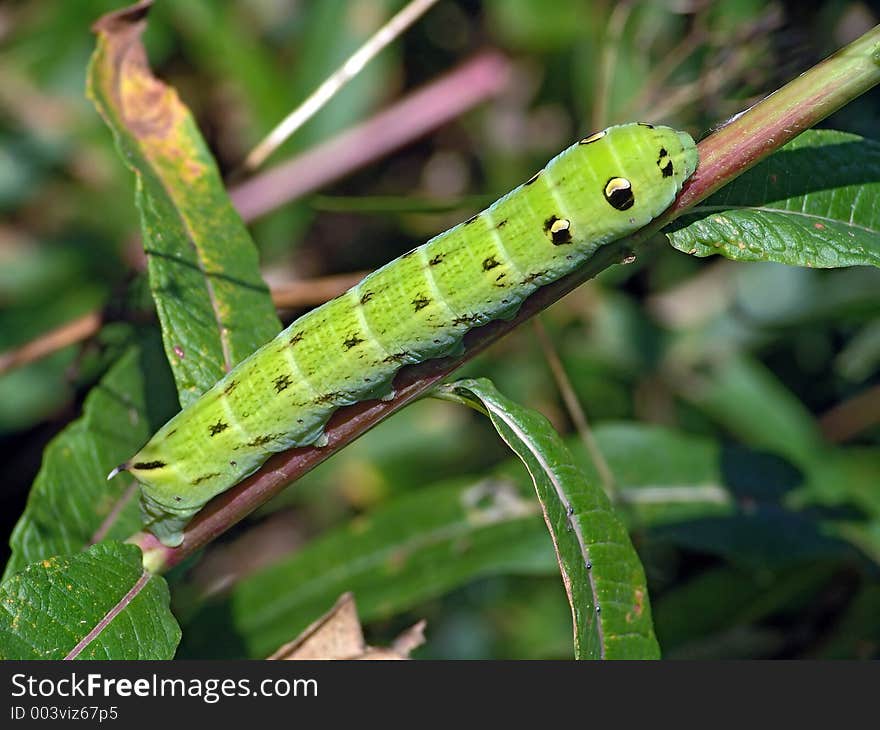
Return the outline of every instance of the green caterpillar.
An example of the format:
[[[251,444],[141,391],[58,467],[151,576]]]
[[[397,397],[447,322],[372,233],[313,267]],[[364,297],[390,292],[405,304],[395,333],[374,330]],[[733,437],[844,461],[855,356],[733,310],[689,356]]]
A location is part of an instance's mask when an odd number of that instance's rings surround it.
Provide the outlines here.
[[[672,128],[633,123],[609,128],[584,139],[557,155],[545,168],[484,211],[387,264],[342,295],[303,316],[237,366],[194,403],[166,423],[137,454],[110,475],[129,470],[142,485],[142,508],[148,528],[166,545],[179,545],[186,522],[209,500],[257,470],[271,454],[294,447],[326,444],[323,428],[338,407],[392,395],[392,380],[401,367],[461,351],[463,334],[494,319],[512,317],[532,291],[579,268],[601,246],[642,228],[668,207],[699,162],[693,138]]]

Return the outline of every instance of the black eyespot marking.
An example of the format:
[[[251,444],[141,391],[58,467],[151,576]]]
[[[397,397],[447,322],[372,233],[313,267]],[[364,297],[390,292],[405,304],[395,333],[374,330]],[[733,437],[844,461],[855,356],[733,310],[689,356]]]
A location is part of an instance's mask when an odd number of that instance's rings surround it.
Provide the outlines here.
[[[414,311],[418,311],[428,306],[431,300],[423,296],[419,296],[411,302],[414,307]]]
[[[219,473],[212,473],[203,475],[194,479],[191,483],[194,487],[203,482],[214,477],[219,476]]]
[[[209,427],[210,432],[210,436],[212,437],[222,432],[230,426],[222,421],[218,421],[217,423]]]
[[[578,142],[579,145],[584,145],[592,143],[606,136],[607,131],[602,131],[593,134],[583,139]]]
[[[465,227],[466,226],[471,224],[474,222],[478,219],[480,214],[476,214],[464,222]]]
[[[661,148],[659,152],[658,163],[658,165],[661,159],[667,156],[668,156],[668,152],[665,148]]]
[[[304,332],[301,331],[296,333],[290,338],[289,343],[292,346],[294,346],[302,340],[304,336]]]
[[[603,191],[605,198],[610,205],[616,209],[622,211],[626,210],[632,207],[635,201],[634,195],[632,190],[631,183],[626,178],[618,177],[613,177],[608,180]]]
[[[483,271],[489,271],[501,265],[494,257],[489,257],[484,259],[482,263],[482,267]]]
[[[357,334],[352,334],[344,341],[343,345],[346,350],[350,349],[365,341],[362,337],[361,339]]]
[[[445,254],[438,254],[432,258],[429,262],[429,266],[436,266],[442,263]]]
[[[674,174],[674,170],[672,161],[670,160],[661,170],[663,177],[666,178],[671,176]]]
[[[292,383],[291,379],[287,374],[282,374],[274,380],[274,387],[277,394],[288,388]]]
[[[175,495],[174,498],[175,501],[178,502],[182,501],[182,497],[180,496]]]
[[[523,185],[528,186],[532,184],[536,181],[543,171],[543,169],[537,172],[528,180]]]
[[[369,291],[363,294],[360,300],[360,305],[364,305],[372,299],[375,292]]]
[[[161,468],[165,467],[166,463],[161,461],[157,461],[145,462],[138,462],[133,464],[131,468],[138,470],[149,470]]]
[[[224,394],[228,395],[235,389],[239,382],[233,379],[224,389]]]
[[[504,219],[502,220],[496,224],[496,229],[500,229],[506,225],[508,221],[508,219]]]
[[[544,227],[545,232],[549,234],[551,241],[554,245],[561,245],[571,242],[572,238],[570,221],[566,219],[561,219],[554,215],[546,220]]]

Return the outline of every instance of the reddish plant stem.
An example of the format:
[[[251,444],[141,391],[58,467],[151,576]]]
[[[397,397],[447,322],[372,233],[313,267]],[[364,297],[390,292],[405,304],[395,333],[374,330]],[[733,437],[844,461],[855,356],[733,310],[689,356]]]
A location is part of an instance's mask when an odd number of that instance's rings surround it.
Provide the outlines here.
[[[246,221],[252,221],[288,202],[314,191],[420,137],[502,91],[509,78],[509,62],[498,52],[485,51],[439,79],[418,90],[375,116],[292,159],[267,170],[250,180],[233,187],[230,192],[233,203]]]

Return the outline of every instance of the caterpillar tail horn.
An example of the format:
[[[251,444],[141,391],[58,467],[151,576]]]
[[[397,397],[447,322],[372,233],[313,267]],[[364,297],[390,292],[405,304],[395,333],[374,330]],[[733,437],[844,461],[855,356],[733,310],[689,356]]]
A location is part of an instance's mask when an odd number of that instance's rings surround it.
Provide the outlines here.
[[[121,464],[116,467],[108,474],[107,479],[108,481],[112,479],[120,473],[124,471],[128,471],[130,467],[130,463],[126,462]]]

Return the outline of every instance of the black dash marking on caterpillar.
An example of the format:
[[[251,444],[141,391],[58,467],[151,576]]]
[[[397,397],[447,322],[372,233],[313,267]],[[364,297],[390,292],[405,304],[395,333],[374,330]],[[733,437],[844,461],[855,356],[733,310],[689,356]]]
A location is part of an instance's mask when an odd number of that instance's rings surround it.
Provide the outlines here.
[[[524,183],[524,186],[528,186],[533,184],[539,177],[543,171],[543,169],[537,172],[528,180]]]
[[[218,420],[218,422],[209,427],[210,435],[212,437],[226,430],[229,426],[228,424]]]
[[[345,393],[338,391],[332,391],[325,394],[321,395],[314,399],[313,403],[320,404],[324,404],[331,403],[337,399],[345,396]]]
[[[480,320],[480,314],[471,314],[469,315],[464,315],[456,317],[453,321],[453,325],[470,324]]]
[[[174,429],[173,429],[166,434],[166,438],[168,438],[174,435],[179,430],[176,428]]]
[[[221,475],[218,473],[212,473],[206,474],[198,477],[191,482],[192,486],[196,486],[202,482]]]
[[[133,464],[131,468],[138,470],[149,470],[161,468],[165,467],[166,463],[162,461],[156,460],[157,461],[143,462],[138,462]]]
[[[474,222],[479,218],[480,214],[479,213],[474,215],[464,222],[465,227],[466,226],[471,224]]]
[[[417,247],[408,251],[401,256],[401,258],[407,258],[414,254],[418,247]]]
[[[429,266],[436,266],[442,263],[445,254],[438,254],[432,258],[429,262]]]
[[[545,221],[544,228],[545,232],[549,234],[551,241],[554,245],[561,245],[571,242],[572,238],[570,221],[553,215]]]
[[[415,299],[411,302],[414,307],[414,311],[418,311],[426,307],[430,304],[431,300],[425,297],[420,295]]]
[[[277,377],[274,381],[274,386],[276,393],[280,393],[284,390],[288,388],[292,383],[291,378],[286,374],[282,374]]]
[[[367,291],[361,296],[360,301],[360,305],[364,305],[372,299],[375,293],[371,291]]]
[[[496,229],[500,229],[505,226],[508,222],[508,219],[505,218],[500,221],[495,225]]]
[[[361,338],[356,334],[351,334],[343,343],[343,345],[346,350],[348,350],[366,341],[362,338]]]
[[[640,122],[636,125],[652,129],[656,128],[652,124]]]
[[[613,177],[608,180],[603,191],[606,201],[614,208],[621,211],[626,210],[632,207],[635,201],[634,195],[630,181],[625,178],[619,177]]]
[[[543,270],[542,271],[534,272],[530,274],[523,280],[522,284],[528,284],[532,283],[536,280],[546,275],[547,271]]]
[[[296,333],[290,338],[289,343],[292,346],[294,346],[302,340],[305,332],[301,331]]]
[[[483,271],[489,271],[501,265],[494,257],[495,256],[491,256],[483,260],[482,265]]]
[[[604,137],[607,133],[607,131],[602,131],[593,134],[579,141],[578,145],[584,145],[592,143]]]
[[[227,395],[231,393],[238,385],[238,381],[233,379],[226,386],[222,392]]]
[[[251,447],[257,447],[262,446],[274,440],[276,437],[272,434],[265,434],[256,437],[246,444]]]
[[[383,360],[383,362],[390,363],[398,363],[403,361],[409,359],[410,354],[404,351],[404,352],[395,353],[387,356]]]

